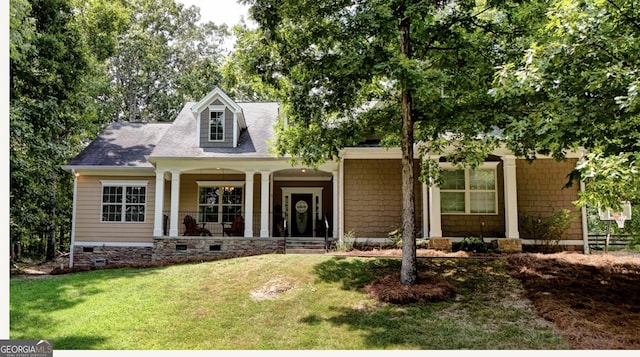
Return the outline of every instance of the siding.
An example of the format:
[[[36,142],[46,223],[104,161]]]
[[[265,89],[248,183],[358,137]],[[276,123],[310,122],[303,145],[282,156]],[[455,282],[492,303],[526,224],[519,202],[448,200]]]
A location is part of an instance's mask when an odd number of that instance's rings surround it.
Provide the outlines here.
[[[344,232],[354,231],[356,238],[388,238],[388,233],[402,224],[402,185],[401,160],[397,159],[367,160],[344,160]],[[417,162],[414,166],[415,182],[416,224],[416,233],[420,234],[422,230],[422,185],[418,178],[419,171]]]
[[[152,243],[155,202],[155,176],[141,177],[121,176],[107,176],[101,177],[81,175],[77,178],[78,182],[77,189],[75,240],[81,242],[137,242]],[[137,180],[148,181],[146,192],[145,222],[130,222],[126,223],[110,222],[101,222],[102,187],[101,180],[107,180],[114,181],[118,180],[127,181]]]
[[[538,159],[530,163],[525,160],[516,160],[516,167],[519,216],[528,215],[544,217],[550,216],[557,210],[564,208],[568,209],[577,217],[568,230],[565,239],[582,240],[582,225],[580,217],[580,211],[572,202],[578,199],[579,186],[576,182],[572,187],[564,188],[567,181],[567,176],[575,167],[577,159],[569,159],[561,162],[551,159]],[[534,238],[523,236],[522,229],[520,229],[521,238]],[[520,219],[519,225],[527,224]]]
[[[210,115],[209,108],[207,107],[200,113],[200,147],[213,148],[226,148],[233,147],[233,136],[234,122],[233,124],[234,117],[233,112],[228,108],[225,109],[224,136],[224,142],[209,142],[209,123]],[[213,105],[225,105],[218,99],[210,104]]]

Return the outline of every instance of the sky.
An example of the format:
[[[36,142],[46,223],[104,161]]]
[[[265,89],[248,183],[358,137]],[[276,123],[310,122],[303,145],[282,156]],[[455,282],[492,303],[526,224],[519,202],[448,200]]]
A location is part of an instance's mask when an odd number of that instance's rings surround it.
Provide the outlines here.
[[[225,23],[230,27],[240,22],[241,17],[248,21],[248,12],[249,6],[239,4],[236,0],[176,0],[176,2],[189,6],[194,5],[200,8],[201,21],[205,22],[210,21],[219,24]]]

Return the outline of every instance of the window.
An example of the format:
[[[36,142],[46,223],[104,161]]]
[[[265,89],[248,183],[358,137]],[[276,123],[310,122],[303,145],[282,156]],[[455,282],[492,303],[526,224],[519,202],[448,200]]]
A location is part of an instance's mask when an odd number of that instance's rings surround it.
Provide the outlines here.
[[[464,169],[445,169],[442,174],[443,182],[441,186],[441,212],[451,214],[497,214],[496,168],[481,168],[476,170]]]
[[[210,141],[224,141],[224,110],[210,110],[209,133],[209,137]]]
[[[198,222],[214,222],[219,223],[228,222],[232,222],[234,218],[242,214],[243,202],[243,188],[241,184],[230,182],[225,183],[207,182],[198,182],[199,187],[198,200]]]
[[[102,181],[102,206],[101,221],[106,222],[144,222],[146,209],[146,181],[125,182],[109,181]]]

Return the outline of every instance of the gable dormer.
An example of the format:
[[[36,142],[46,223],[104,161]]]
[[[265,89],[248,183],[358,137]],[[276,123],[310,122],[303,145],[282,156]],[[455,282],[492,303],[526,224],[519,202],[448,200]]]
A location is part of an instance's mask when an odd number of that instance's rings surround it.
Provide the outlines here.
[[[233,148],[237,147],[240,134],[243,129],[246,129],[246,123],[244,119],[244,115],[240,106],[218,87],[216,87],[196,104],[191,109],[196,121],[196,131],[195,135],[196,145],[202,148]]]

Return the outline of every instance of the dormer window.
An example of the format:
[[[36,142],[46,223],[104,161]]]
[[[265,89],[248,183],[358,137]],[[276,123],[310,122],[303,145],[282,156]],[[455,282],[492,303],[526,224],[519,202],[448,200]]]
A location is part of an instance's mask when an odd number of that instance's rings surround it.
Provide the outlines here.
[[[218,141],[216,142],[224,141],[224,135],[225,111],[224,107],[210,107],[209,134],[209,141]]]

